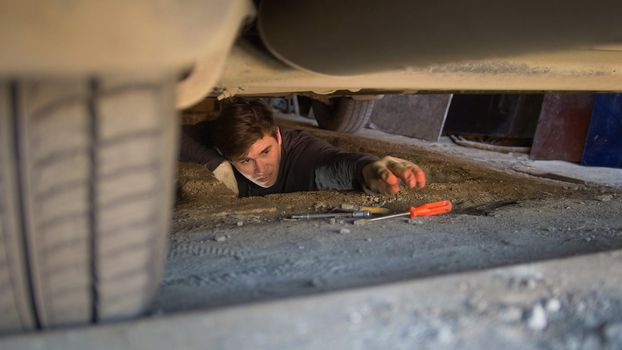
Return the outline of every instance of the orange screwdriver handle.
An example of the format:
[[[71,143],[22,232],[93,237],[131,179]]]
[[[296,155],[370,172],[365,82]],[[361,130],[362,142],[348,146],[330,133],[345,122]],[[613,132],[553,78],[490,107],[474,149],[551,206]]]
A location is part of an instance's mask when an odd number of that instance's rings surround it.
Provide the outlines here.
[[[410,212],[410,218],[413,219],[418,216],[429,216],[443,214],[451,212],[452,208],[452,203],[448,200],[436,202],[431,203],[427,203],[417,207],[410,207],[409,214]]]

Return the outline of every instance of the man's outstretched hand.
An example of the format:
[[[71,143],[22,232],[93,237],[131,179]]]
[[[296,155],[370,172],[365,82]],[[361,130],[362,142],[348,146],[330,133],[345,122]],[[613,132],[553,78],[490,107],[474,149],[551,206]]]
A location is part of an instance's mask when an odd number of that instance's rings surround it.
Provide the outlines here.
[[[406,160],[389,156],[387,156],[379,160],[369,164],[363,168],[362,172],[365,184],[371,191],[384,194],[393,194],[399,192],[400,188],[400,180],[406,188],[421,188],[425,186],[426,181],[424,172],[418,166],[411,162]]]

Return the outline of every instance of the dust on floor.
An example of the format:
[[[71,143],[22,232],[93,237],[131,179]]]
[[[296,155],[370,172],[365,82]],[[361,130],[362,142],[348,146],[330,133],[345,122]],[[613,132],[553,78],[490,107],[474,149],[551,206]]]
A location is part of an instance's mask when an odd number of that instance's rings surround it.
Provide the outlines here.
[[[310,131],[345,150],[374,154],[379,156],[390,155],[408,159],[420,165],[428,175],[428,186],[421,190],[410,190],[386,197],[352,192],[307,192],[238,199],[200,165],[180,164],[178,196],[173,226],[168,264],[155,310],[170,312],[213,307],[377,284],[613,249],[622,248],[622,197],[615,191],[591,186],[541,179],[500,168],[484,167],[475,162],[423,148],[388,143],[371,139],[317,130]],[[403,218],[366,226],[354,226],[347,220],[290,221],[286,218],[291,214],[323,212],[342,204],[383,206],[395,211],[405,211],[411,205],[450,198],[456,208],[452,214],[415,220],[412,224]]]
[[[410,160],[421,166],[427,175],[428,183],[425,189],[403,191],[395,195],[384,196],[353,192],[308,192],[289,194],[281,194],[251,198],[237,198],[216,180],[203,166],[187,163],[180,163],[178,182],[178,199],[173,232],[184,231],[199,227],[214,227],[220,224],[249,220],[253,222],[271,222],[295,213],[325,212],[330,208],[338,207],[342,204],[350,204],[358,206],[383,206],[394,211],[405,211],[409,206],[427,202],[448,199],[452,201],[458,212],[493,203],[516,202],[527,200],[551,198],[562,198],[587,199],[595,197],[595,191],[581,185],[540,181],[530,176],[521,176],[517,173],[511,174],[498,169],[484,168],[478,164],[448,156],[443,156],[418,148],[322,131],[311,131],[336,146],[349,151],[373,154],[380,157],[390,155]]]

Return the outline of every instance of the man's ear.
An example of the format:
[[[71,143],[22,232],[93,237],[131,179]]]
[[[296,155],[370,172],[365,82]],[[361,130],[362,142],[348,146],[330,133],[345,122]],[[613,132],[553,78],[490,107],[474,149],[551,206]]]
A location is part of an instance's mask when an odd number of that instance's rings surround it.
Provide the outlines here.
[[[277,140],[279,147],[282,143],[282,138],[281,134],[280,129],[281,128],[277,127]]]

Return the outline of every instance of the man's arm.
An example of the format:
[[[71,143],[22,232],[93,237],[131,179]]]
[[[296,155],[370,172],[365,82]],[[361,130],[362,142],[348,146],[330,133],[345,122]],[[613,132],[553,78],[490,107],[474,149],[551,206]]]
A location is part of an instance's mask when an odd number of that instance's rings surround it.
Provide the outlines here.
[[[330,150],[324,149],[323,157],[317,165],[315,169],[315,184],[318,190],[362,190],[365,184],[363,174],[363,168],[377,160],[375,156],[353,153],[349,153],[336,149]]]
[[[183,162],[188,162],[201,164],[206,166],[213,173],[216,178],[237,195],[239,194],[238,185],[231,164],[224,158],[212,147],[207,146],[208,131],[207,131],[208,123],[199,123],[194,125],[185,125],[182,127],[179,160]]]
[[[314,166],[314,184],[317,190],[364,190],[377,193],[389,194],[398,192],[402,185],[408,188],[421,188],[425,186],[425,175],[419,167],[410,161],[394,157],[387,156],[381,159],[371,155],[346,152],[335,147],[324,141],[309,135],[301,135],[303,141],[299,147],[304,147],[306,156],[313,158]]]
[[[333,146],[325,141],[300,130],[292,130],[287,132],[286,152],[293,161],[291,178],[295,178],[298,183],[296,190],[361,190],[363,182],[362,171],[364,166],[378,159],[374,156],[347,152]]]
[[[179,161],[184,162],[198,163],[206,166],[210,171],[214,171],[225,159],[210,145],[208,131],[207,133],[208,124],[207,122],[203,122],[192,125],[182,125],[180,152],[179,157]]]

